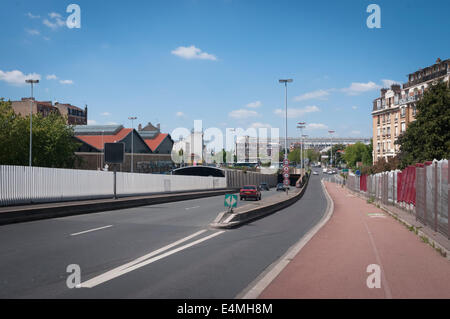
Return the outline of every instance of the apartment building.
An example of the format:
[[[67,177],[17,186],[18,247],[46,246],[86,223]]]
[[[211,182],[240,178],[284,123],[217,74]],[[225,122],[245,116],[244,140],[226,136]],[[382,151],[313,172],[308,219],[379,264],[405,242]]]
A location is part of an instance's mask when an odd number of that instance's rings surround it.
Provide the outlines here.
[[[87,125],[87,105],[84,110],[76,106],[69,104],[63,104],[56,102],[53,105],[52,101],[37,101],[33,98],[23,98],[19,101],[11,101],[11,105],[15,113],[24,116],[28,116],[30,113],[30,106],[31,108],[32,114],[36,114],[40,113],[44,117],[48,116],[50,113],[54,112],[66,118],[69,125]]]
[[[382,158],[388,159],[396,156],[399,151],[399,145],[395,144],[400,134],[404,132],[410,123],[415,120],[416,114],[416,104],[421,98],[428,87],[442,81],[449,83],[450,69],[450,59],[444,60],[437,59],[436,63],[408,75],[408,81],[401,86],[398,84],[394,84],[389,88],[382,88],[379,97],[373,101],[373,108],[372,112],[373,124],[373,163]]]

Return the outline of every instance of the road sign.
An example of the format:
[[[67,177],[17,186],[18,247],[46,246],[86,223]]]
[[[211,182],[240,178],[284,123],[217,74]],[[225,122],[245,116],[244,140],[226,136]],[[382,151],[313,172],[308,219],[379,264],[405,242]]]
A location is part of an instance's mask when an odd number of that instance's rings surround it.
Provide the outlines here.
[[[361,174],[360,170],[356,170],[355,174],[356,176],[360,176]]]
[[[109,164],[120,164],[124,162],[124,156],[125,144],[123,143],[104,143],[104,150],[105,162]]]
[[[289,174],[288,173],[284,173],[286,174],[283,174],[284,178],[287,179],[289,178]]]
[[[235,194],[225,194],[224,206],[227,207],[234,208],[232,207],[237,207],[237,195]]]
[[[290,180],[288,179],[284,179],[283,183],[284,185],[289,186],[290,184]]]
[[[283,165],[286,166],[290,165],[289,164],[289,160],[288,159],[284,159],[283,161]]]
[[[286,174],[287,173],[289,172],[289,167],[287,166],[283,166],[283,170]]]

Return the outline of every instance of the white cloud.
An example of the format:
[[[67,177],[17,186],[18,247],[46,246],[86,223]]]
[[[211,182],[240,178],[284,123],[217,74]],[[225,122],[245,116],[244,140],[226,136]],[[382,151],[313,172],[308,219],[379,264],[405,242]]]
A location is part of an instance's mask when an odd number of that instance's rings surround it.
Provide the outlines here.
[[[63,17],[59,14],[54,12],[50,12],[52,13],[49,13],[50,18],[60,18]]]
[[[306,93],[296,97],[294,97],[295,102],[296,101],[300,101],[312,99],[320,99],[324,100],[329,94],[328,90],[325,90],[322,89],[318,90]]]
[[[353,135],[359,135],[362,133],[358,130],[352,130],[350,133]]]
[[[349,86],[351,87],[341,89],[341,91],[348,94],[349,95],[356,95],[373,90],[375,90],[381,88],[380,86],[375,83],[371,81],[367,82],[369,83],[362,83],[354,82]]]
[[[35,29],[26,29],[26,32],[29,34],[34,36],[35,35],[40,35],[40,31]]]
[[[197,48],[193,45],[186,47],[181,46],[170,52],[173,54],[182,58],[187,59],[194,59],[211,60],[215,61],[217,60],[216,56],[213,55],[202,51],[201,49]]]
[[[73,82],[72,80],[60,80],[59,82],[62,84],[66,85],[70,85],[74,83]]]
[[[359,107],[356,106],[352,106],[352,109],[355,110]]]
[[[184,117],[185,115],[183,112],[179,111],[178,112],[177,111],[175,115],[178,117]]]
[[[255,122],[250,125],[251,128],[271,128],[273,127],[269,124],[267,123]]]
[[[50,12],[52,13],[49,13],[50,21],[49,19],[45,19],[43,20],[43,24],[54,30],[65,25],[66,24],[65,21],[62,20],[62,16],[59,14],[54,12]]]
[[[328,129],[328,126],[324,124],[320,123],[309,123],[311,124],[307,124],[306,127],[308,129],[314,130],[318,129],[320,130],[324,130]]]
[[[97,121],[93,120],[89,120],[88,118],[88,125],[96,125],[97,123]]]
[[[392,80],[386,79],[382,79],[381,81],[383,85],[383,87],[385,87],[390,88],[392,84],[398,84],[399,82]]]
[[[33,19],[37,19],[40,18],[40,15],[33,15],[33,14],[29,12],[26,14],[29,18]]]
[[[59,78],[54,74],[50,74],[52,75],[47,75],[46,78],[48,80],[56,80]]]
[[[43,39],[47,41],[52,40],[48,37],[45,37],[44,35]]]
[[[256,111],[244,109],[237,109],[239,110],[234,110],[229,113],[229,116],[238,119],[242,119],[259,116],[259,115]]]
[[[116,122],[107,122],[107,125],[118,125],[118,123]]]
[[[303,108],[288,108],[287,113],[287,117],[289,118],[293,118],[300,117],[308,113],[317,112],[321,110],[316,106],[307,106]],[[284,117],[285,115],[285,110],[283,109],[276,109],[273,114],[279,115],[277,116]]]
[[[100,114],[103,116],[109,116],[112,114],[109,112],[104,112]]]
[[[22,73],[22,72],[18,70],[9,71],[3,72],[5,71],[0,70],[0,80],[15,85],[26,85],[25,80],[29,79],[40,80],[41,76],[40,75],[35,73],[31,73],[26,75]]]
[[[251,102],[246,105],[246,107],[251,108],[257,108],[261,106],[262,106],[262,102],[260,101],[253,101],[255,102]]]

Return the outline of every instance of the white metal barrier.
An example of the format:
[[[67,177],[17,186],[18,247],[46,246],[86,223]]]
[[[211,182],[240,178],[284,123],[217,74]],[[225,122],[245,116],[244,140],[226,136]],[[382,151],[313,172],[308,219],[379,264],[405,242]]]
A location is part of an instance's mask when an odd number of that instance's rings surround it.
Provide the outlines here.
[[[114,172],[33,167],[19,166],[0,166],[0,206],[44,202],[48,202],[77,199],[89,199],[113,196]],[[117,172],[117,195],[145,194],[197,190],[209,190],[226,188],[226,177],[209,177],[151,174],[127,173]]]

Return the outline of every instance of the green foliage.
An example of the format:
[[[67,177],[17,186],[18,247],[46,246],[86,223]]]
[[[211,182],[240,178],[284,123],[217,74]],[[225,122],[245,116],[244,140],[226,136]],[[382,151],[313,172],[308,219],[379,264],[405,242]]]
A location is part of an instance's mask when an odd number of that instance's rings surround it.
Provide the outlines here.
[[[409,124],[405,132],[397,139],[397,144],[400,144],[400,151],[399,156],[402,168],[415,163],[439,159],[450,158],[450,90],[445,83],[440,83],[427,89],[422,99],[417,102],[416,109],[417,111],[416,120]]]
[[[361,162],[365,165],[368,166],[372,165],[372,153],[371,148],[372,148],[371,144],[366,146],[363,142],[358,142],[354,144],[347,146],[345,149],[344,159],[348,167],[352,168],[356,168],[357,162]]]
[[[288,158],[289,162],[293,162],[300,163],[300,149],[296,148],[295,149],[289,152],[288,154]]]
[[[34,115],[32,120],[33,124],[32,136],[33,140],[32,151],[32,166],[48,167],[73,168],[77,159],[74,153],[80,144],[75,141],[73,128],[66,125],[65,119],[58,114],[53,113],[44,118],[40,113]],[[15,114],[11,106],[11,103],[0,100],[0,150],[0,165],[21,165],[25,166],[29,164],[29,152],[30,116],[22,117]]]
[[[318,162],[320,158],[320,152],[319,152],[314,149],[307,149],[305,153],[306,154],[306,158],[308,158],[310,162]]]

